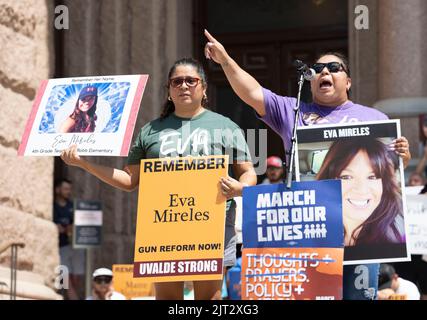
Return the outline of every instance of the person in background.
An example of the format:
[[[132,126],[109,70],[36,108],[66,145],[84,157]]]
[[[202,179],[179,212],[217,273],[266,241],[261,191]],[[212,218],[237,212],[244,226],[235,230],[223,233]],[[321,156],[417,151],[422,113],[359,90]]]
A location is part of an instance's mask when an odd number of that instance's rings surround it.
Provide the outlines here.
[[[126,300],[126,297],[120,293],[114,290],[113,285],[113,273],[110,269],[106,268],[99,268],[94,271],[92,276],[93,282],[92,295],[86,298],[86,300]]]
[[[71,180],[65,179],[60,179],[55,181],[54,188],[55,194],[54,198],[53,219],[54,222],[57,226],[59,234],[59,249],[61,266],[67,266],[70,277],[68,292],[67,290],[63,297],[70,300],[79,300],[83,290],[84,265],[85,265],[84,256],[84,250],[72,249],[71,238],[73,226],[73,220],[74,208],[72,200],[71,202],[72,186]]]
[[[267,158],[267,162],[266,177],[261,184],[273,184],[282,183],[284,178],[284,169],[282,160],[279,157],[275,156],[271,156]]]
[[[420,147],[420,160],[417,165],[415,171],[415,172],[419,174],[423,174],[427,176],[427,114],[423,115],[421,131],[420,136],[421,136]]]
[[[408,180],[408,186],[424,186],[425,184],[425,179],[422,174],[416,172],[412,172]]]
[[[397,295],[402,296],[403,300],[420,300],[420,293],[416,285],[412,282],[399,277],[392,265],[388,264],[381,264],[380,268],[379,279],[379,283],[378,300],[389,300],[393,295]]]

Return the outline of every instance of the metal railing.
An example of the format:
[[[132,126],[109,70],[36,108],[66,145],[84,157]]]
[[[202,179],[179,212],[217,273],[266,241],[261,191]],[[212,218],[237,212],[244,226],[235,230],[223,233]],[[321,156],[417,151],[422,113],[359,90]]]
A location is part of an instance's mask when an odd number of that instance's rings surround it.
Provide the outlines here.
[[[11,270],[10,291],[10,300],[16,300],[16,296],[17,274],[18,252],[18,248],[24,248],[25,244],[23,243],[10,241],[2,245],[0,245],[0,254],[5,251],[10,247],[11,249]]]

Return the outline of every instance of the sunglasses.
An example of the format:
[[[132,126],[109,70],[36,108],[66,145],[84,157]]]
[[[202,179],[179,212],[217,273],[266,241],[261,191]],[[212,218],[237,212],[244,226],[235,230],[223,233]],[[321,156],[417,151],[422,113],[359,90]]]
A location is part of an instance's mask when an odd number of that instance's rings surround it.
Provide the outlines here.
[[[108,284],[112,281],[112,277],[108,276],[99,276],[95,278],[94,277],[94,282],[98,284],[100,284],[104,283]]]
[[[176,78],[169,79],[169,85],[173,87],[174,88],[178,88],[182,86],[184,82],[185,82],[188,87],[196,87],[201,79],[192,77],[178,77]]]
[[[331,62],[329,63],[316,63],[312,65],[312,69],[314,69],[317,74],[321,73],[322,71],[325,67],[332,73],[336,73],[342,71],[347,72],[343,64],[339,62]]]

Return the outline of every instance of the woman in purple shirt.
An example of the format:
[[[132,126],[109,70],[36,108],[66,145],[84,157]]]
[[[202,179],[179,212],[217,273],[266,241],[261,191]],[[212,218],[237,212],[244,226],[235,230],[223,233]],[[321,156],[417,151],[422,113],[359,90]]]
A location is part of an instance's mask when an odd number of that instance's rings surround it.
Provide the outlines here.
[[[311,90],[313,98],[313,103],[301,103],[300,109],[301,115],[297,126],[303,126],[319,124],[326,124],[349,123],[389,119],[386,115],[372,108],[353,103],[349,98],[349,94],[351,86],[351,79],[347,61],[344,56],[336,53],[330,53],[320,56],[312,67],[317,72],[311,83]],[[228,54],[223,46],[205,30],[205,35],[208,41],[205,47],[205,57],[220,64],[233,90],[243,101],[254,109],[260,118],[282,137],[285,150],[289,150],[291,144],[292,128],[294,117],[295,98],[278,95],[263,87],[249,74],[242,69]],[[345,266],[343,275],[344,299],[355,300],[375,299],[378,286],[378,278],[379,264]],[[408,141],[404,136],[394,140],[394,151],[402,158],[406,168],[411,158]],[[359,279],[369,279],[367,284]]]

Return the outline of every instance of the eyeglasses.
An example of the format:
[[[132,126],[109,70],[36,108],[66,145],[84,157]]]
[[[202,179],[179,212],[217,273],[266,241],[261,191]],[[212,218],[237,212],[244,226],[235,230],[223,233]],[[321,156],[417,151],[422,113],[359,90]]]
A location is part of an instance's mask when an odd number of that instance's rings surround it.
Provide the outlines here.
[[[316,63],[312,65],[312,67],[315,71],[317,74],[322,72],[322,70],[326,67],[332,73],[336,73],[340,71],[343,71],[347,73],[347,72],[343,64],[339,62],[331,62],[329,63]]]
[[[110,276],[99,276],[94,278],[94,282],[98,284],[104,283],[108,284],[112,281],[112,277]]]
[[[175,88],[178,88],[182,86],[184,82],[185,82],[188,87],[196,87],[201,79],[193,77],[178,77],[176,78],[169,79],[169,85]]]

